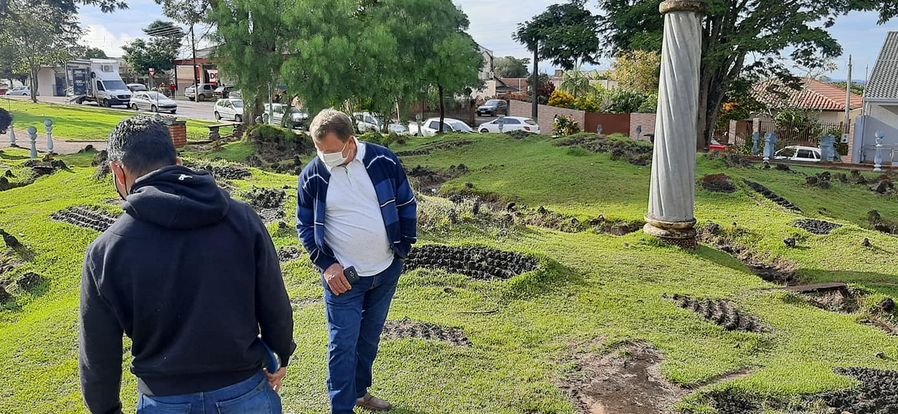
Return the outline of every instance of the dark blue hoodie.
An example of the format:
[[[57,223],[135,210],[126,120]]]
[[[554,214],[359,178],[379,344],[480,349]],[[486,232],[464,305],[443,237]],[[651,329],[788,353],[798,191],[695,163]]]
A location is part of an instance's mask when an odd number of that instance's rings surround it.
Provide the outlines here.
[[[80,367],[83,392],[88,408],[94,413],[115,413],[121,411],[120,392],[123,333],[132,339],[132,371],[138,378],[138,389],[148,395],[174,395],[214,390],[240,381],[260,371],[266,353],[258,335],[278,354],[285,367],[294,349],[292,311],[282,278],[278,257],[267,230],[256,213],[246,204],[231,199],[227,193],[219,188],[208,173],[172,165],[139,178],[123,206],[125,213],[91,245],[87,253],[82,278],[80,342]]]

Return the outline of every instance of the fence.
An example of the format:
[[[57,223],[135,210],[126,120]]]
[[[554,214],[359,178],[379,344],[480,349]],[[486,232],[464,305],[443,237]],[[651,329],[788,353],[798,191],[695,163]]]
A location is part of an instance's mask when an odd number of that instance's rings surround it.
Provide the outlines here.
[[[444,114],[446,118],[454,118],[464,122],[473,127],[475,126],[476,116],[476,104],[474,100],[470,98],[457,99],[447,96],[444,100]],[[412,112],[414,114],[421,113],[424,119],[432,117],[439,117],[439,103],[424,103],[420,102],[413,105]]]
[[[655,121],[655,113],[614,114],[586,112],[586,111],[543,105],[538,105],[538,114],[537,121],[543,134],[551,134],[553,130],[553,121],[556,116],[566,116],[571,118],[580,126],[581,130],[589,132],[596,132],[601,125],[602,134],[624,134],[635,140],[649,140],[654,133]],[[509,112],[510,116],[532,117],[532,103],[516,100],[511,100],[509,104]]]
[[[819,146],[820,138],[826,134],[831,133],[837,137],[841,135],[844,130],[844,123],[830,123],[822,122],[806,123],[794,125],[769,121],[761,121],[759,131],[763,137],[767,132],[776,132],[778,136],[778,143],[782,146],[792,145]]]

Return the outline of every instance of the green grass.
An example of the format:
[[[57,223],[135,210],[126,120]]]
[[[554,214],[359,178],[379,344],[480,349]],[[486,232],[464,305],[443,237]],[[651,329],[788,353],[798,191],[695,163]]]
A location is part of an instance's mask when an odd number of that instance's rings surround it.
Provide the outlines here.
[[[38,129],[39,135],[44,134],[44,121],[48,118],[54,121],[54,137],[66,141],[106,141],[111,130],[121,121],[136,114],[125,111],[120,111],[83,105],[66,105],[38,103],[22,100],[5,99],[0,102],[0,106],[10,111],[13,116],[17,130],[26,130],[30,125]],[[187,130],[188,140],[208,140],[208,126],[215,122],[192,120],[187,120]],[[18,139],[28,139],[26,135]]]
[[[706,245],[692,252],[665,246],[639,232],[621,237],[587,232],[572,234],[530,227],[509,230],[464,216],[460,224],[450,224],[443,213],[453,207],[442,198],[420,197],[421,216],[436,224],[424,230],[421,243],[476,244],[540,256],[543,270],[504,282],[481,282],[440,271],[416,270],[403,276],[390,315],[464,329],[475,346],[468,348],[417,340],[383,341],[375,370],[374,393],[391,400],[401,413],[574,413],[575,407],[557,385],[572,370],[572,354],[597,345],[601,350],[624,341],[645,341],[664,354],[663,376],[687,387],[732,372],[750,368],[750,375],[721,387],[782,398],[852,386],[852,380],[833,374],[833,367],[858,366],[898,369],[898,342],[880,331],[857,322],[856,316],[832,313],[812,307],[754,276],[741,262]],[[49,285],[36,293],[15,292],[16,302],[0,313],[0,382],[0,413],[82,412],[77,376],[77,315],[80,270],[85,248],[98,233],[49,220],[50,214],[72,205],[93,204],[114,208],[105,202],[116,197],[110,182],[96,182],[82,159],[65,159],[76,167],[39,180],[33,185],[0,193],[0,228],[21,236],[32,257],[14,274],[35,271],[49,278]],[[795,173],[755,168],[729,168],[700,156],[697,177],[722,171],[735,179],[739,189],[730,195],[697,190],[697,217],[701,225],[713,220],[731,232],[735,222],[738,242],[768,259],[794,262],[799,275],[807,281],[842,280],[879,294],[896,297],[898,239],[866,229],[865,212],[875,208],[891,219],[898,217],[898,203],[860,187],[835,183],[831,190],[806,187],[803,176],[816,171],[797,167]],[[440,170],[463,163],[472,170],[443,187],[445,192],[470,191],[577,216],[640,220],[645,213],[650,169],[579,150],[555,147],[545,136],[516,140],[498,135],[412,139],[395,151],[424,148],[433,141],[474,140],[474,145],[403,159],[407,169],[419,164]],[[314,304],[295,310],[296,350],[283,394],[286,413],[326,413],[326,334],[323,304]],[[730,300],[765,322],[770,333],[726,332],[661,296],[675,293]],[[756,195],[741,182],[742,177],[758,181],[801,207],[809,215],[844,225],[829,236],[815,236],[791,226],[801,215],[791,213]],[[306,258],[284,265],[284,276],[292,300],[321,298],[320,279]],[[254,170],[252,178],[233,182],[236,197],[253,185],[276,188],[295,185],[295,177]],[[187,153],[190,157],[242,161],[251,149],[246,143],[231,143],[217,153]],[[297,246],[290,218],[290,231],[269,227],[276,246]],[[128,408],[136,401],[134,378],[125,371],[122,398]],[[20,168],[22,150],[0,155],[0,168]],[[788,249],[781,240],[798,234],[800,248]],[[296,198],[291,193],[286,217],[294,217]],[[873,241],[873,249],[860,246],[864,237]],[[701,405],[694,398],[683,406]],[[881,351],[893,359],[876,358]],[[817,212],[825,206],[829,218]]]

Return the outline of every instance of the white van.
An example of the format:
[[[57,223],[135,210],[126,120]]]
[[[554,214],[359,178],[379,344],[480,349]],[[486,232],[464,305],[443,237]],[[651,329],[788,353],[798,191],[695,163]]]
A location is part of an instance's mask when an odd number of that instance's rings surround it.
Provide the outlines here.
[[[121,78],[119,72],[119,62],[112,59],[91,59],[71,62],[67,67],[67,75],[72,86],[73,101],[77,103],[90,102],[96,102],[99,106],[109,107],[117,105],[129,106],[132,92]]]

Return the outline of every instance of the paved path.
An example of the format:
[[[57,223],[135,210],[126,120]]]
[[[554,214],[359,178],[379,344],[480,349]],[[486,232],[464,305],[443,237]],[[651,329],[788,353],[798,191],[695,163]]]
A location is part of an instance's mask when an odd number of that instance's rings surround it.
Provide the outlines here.
[[[107,141],[64,141],[57,139],[54,142],[54,152],[60,154],[67,154],[76,153],[87,145],[91,145],[98,150],[102,150],[107,148]],[[29,136],[25,130],[16,129],[16,143],[18,147],[26,150],[30,150],[30,140],[26,138]],[[47,149],[47,142],[46,135],[35,140],[38,152],[45,153]],[[10,144],[8,134],[2,134],[0,137],[0,149],[9,148]]]
[[[178,108],[176,116],[183,118],[210,121],[215,121],[213,109],[214,102],[194,102],[186,100],[177,99]],[[39,96],[37,101],[48,103],[70,105],[78,105],[69,101],[68,97],[47,96]],[[122,107],[107,108],[108,109],[134,114],[136,111]],[[6,98],[29,101],[31,97],[23,96],[9,96]],[[80,105],[91,106],[98,106],[91,102],[87,102]],[[148,111],[139,111],[143,113],[152,113]]]

